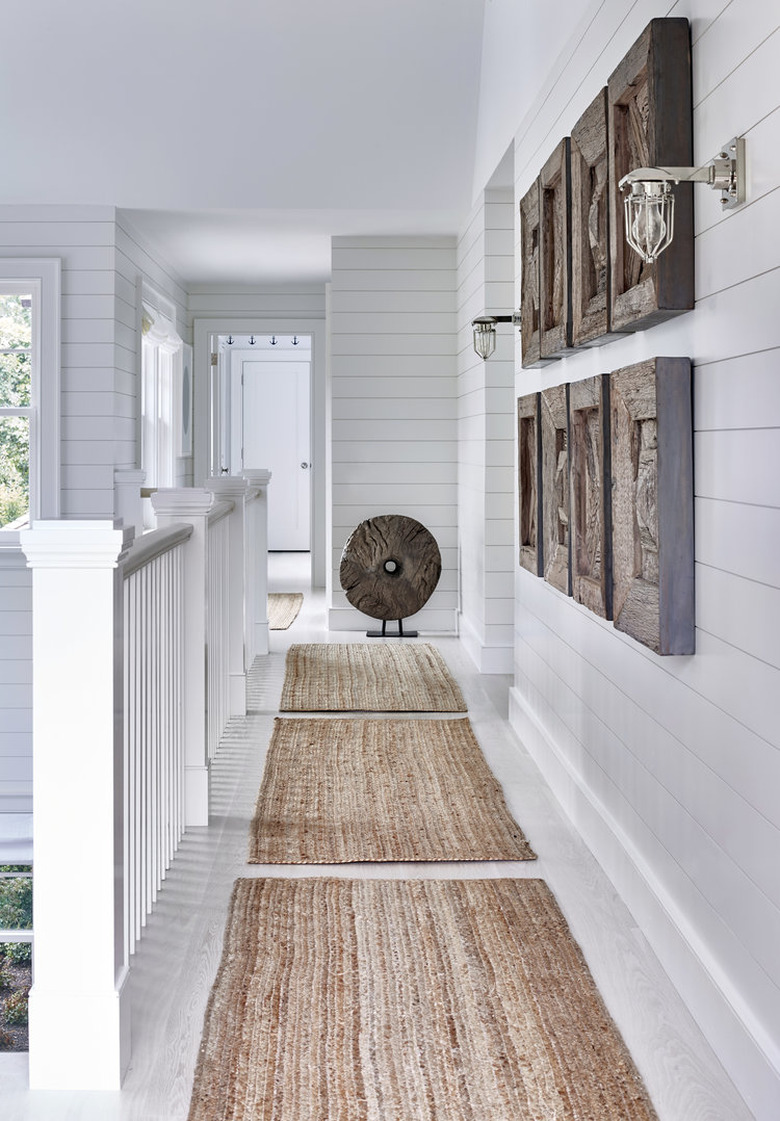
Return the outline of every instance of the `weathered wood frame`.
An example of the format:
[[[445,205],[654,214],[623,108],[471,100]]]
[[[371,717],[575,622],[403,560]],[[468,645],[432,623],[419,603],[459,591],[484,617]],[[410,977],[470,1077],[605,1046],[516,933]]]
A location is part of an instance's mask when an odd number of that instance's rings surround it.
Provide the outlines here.
[[[693,184],[684,182],[675,187],[675,239],[653,265],[644,263],[625,241],[623,195],[618,186],[620,179],[634,168],[646,166],[690,166],[693,162],[691,53],[689,24],[686,18],[653,19],[608,80],[608,96],[610,236],[611,275],[610,280],[612,329],[620,331],[645,329],[694,307]]]
[[[572,305],[572,347],[596,346],[620,338],[622,334],[611,330],[610,298],[609,173],[607,91],[605,86],[586,110],[572,130],[570,162],[571,172],[571,230],[572,250],[571,273]]]
[[[558,358],[569,352],[572,347],[571,261],[572,257],[570,157],[570,140],[567,136],[557,147],[545,164],[539,176],[540,283],[540,343],[542,359]]]
[[[542,391],[540,399],[541,463],[542,549],[543,573],[546,581],[567,595],[571,595],[571,583],[569,506],[570,502],[568,404],[568,385],[561,385]]]
[[[521,250],[521,359],[523,368],[536,368],[549,364],[541,358],[540,275],[540,215],[539,182],[538,178],[519,203]]]
[[[537,576],[542,576],[541,528],[542,522],[541,493],[541,432],[539,423],[540,395],[535,393],[517,399],[518,434],[518,492],[519,562],[521,567]]]
[[[614,626],[661,655],[695,653],[694,550],[691,364],[689,358],[655,358],[610,374],[610,409],[612,492],[612,552],[614,591]]]
[[[601,375],[569,384],[569,443],[570,495],[571,581],[573,598],[602,618],[612,619],[611,462],[609,388],[609,375]]]

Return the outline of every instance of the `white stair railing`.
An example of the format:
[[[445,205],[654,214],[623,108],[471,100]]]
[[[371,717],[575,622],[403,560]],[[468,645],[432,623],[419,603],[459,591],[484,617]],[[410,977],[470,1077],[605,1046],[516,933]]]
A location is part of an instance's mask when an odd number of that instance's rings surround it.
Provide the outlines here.
[[[184,831],[183,687],[184,643],[183,611],[184,545],[193,532],[190,525],[151,532],[136,540],[122,564],[124,583],[124,702],[126,873],[125,887],[128,953],[132,955]]]

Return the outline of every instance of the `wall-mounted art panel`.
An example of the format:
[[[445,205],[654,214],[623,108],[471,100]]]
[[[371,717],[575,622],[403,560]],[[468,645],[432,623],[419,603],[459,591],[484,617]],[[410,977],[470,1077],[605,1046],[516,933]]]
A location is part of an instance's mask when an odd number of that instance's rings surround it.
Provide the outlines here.
[[[693,163],[690,35],[688,21],[682,18],[654,18],[608,80],[609,180],[609,203],[611,271],[610,281],[612,329],[620,331],[644,329],[694,307],[693,199],[691,182],[675,186],[675,230],[673,244],[652,264],[644,263],[625,241],[623,195],[618,186],[620,179],[632,169],[651,166],[689,166]]]
[[[541,538],[539,530],[541,523],[541,498],[540,475],[541,467],[539,413],[539,394],[535,393],[519,398],[517,403],[518,423],[518,491],[519,513],[519,560],[521,567],[537,576],[542,576],[541,557]]]
[[[695,649],[691,370],[689,358],[655,358],[610,374],[610,420],[611,436],[613,605],[614,625],[659,654],[692,654]]]
[[[539,208],[539,185],[537,179],[520,202],[521,272],[521,339],[522,367],[529,368],[540,365],[541,349],[539,286],[540,213]]]
[[[571,595],[570,577],[569,530],[568,385],[561,385],[542,392],[540,404],[542,519],[542,554],[544,578],[560,591]]]
[[[542,169],[539,179],[540,233],[540,305],[541,355],[542,359],[560,357],[571,349],[571,201],[570,178],[570,144],[568,136],[557,147]]]
[[[610,619],[612,615],[611,490],[610,484],[609,375],[603,375],[569,384],[569,433],[571,576],[573,598],[601,617]]]
[[[612,332],[609,302],[609,223],[607,91],[604,87],[573,128],[571,137],[572,343],[574,347],[595,346],[620,337],[620,333]]]

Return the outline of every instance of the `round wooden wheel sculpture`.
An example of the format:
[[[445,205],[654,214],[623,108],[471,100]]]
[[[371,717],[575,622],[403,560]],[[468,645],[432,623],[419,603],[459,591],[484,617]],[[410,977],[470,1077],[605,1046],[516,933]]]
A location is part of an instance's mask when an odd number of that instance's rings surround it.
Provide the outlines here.
[[[419,611],[434,591],[441,573],[441,556],[436,540],[422,524],[411,518],[399,515],[381,515],[362,522],[352,533],[344,548],[340,565],[340,582],[350,604],[370,617],[384,621],[401,620]]]

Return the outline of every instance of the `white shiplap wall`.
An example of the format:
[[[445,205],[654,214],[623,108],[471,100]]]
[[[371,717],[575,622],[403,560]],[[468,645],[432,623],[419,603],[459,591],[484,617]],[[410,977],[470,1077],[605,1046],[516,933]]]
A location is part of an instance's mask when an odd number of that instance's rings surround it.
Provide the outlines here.
[[[349,606],[337,578],[341,553],[348,535],[362,520],[380,514],[395,513],[413,517],[426,526],[437,540],[442,556],[442,575],[435,593],[412,622],[425,632],[452,632],[456,624],[457,592],[457,543],[456,290],[456,241],[455,237],[403,238],[338,237],[333,239],[331,296],[332,588],[329,622],[332,629],[365,629],[369,619]]]
[[[780,98],[775,78],[780,62],[777,8],[755,0],[692,0],[674,5],[608,0],[594,7],[592,20],[521,125],[516,138],[516,198],[522,197],[555,145],[571,128],[650,19],[666,15],[690,18],[693,44],[695,160],[704,164],[732,134],[747,136],[749,170],[748,205],[723,217],[715,194],[700,186],[696,194],[696,308],[678,319],[613,344],[517,377],[517,395],[605,371],[654,355],[689,355],[695,364],[696,656],[660,659],[524,571],[516,570],[515,686],[510,717],[575,823],[618,888],[755,1115],[763,1121],[780,1117],[780,722],[777,698],[780,693],[780,489],[776,467],[780,451],[780,321],[776,313],[780,296]]]
[[[473,211],[458,244],[458,460],[459,544],[461,577],[460,636],[481,672],[509,674],[512,670],[514,591],[514,372],[513,327],[499,326],[496,351],[486,363],[473,350],[471,321],[484,313],[512,314],[514,286],[514,211],[512,190],[487,190]]]
[[[61,514],[66,517],[112,517],[115,508],[114,469],[135,466],[138,377],[137,279],[142,274],[180,309],[179,331],[186,337],[184,291],[110,207],[78,206],[4,206],[0,208],[0,257],[56,257],[62,261],[61,432]],[[31,809],[32,759],[31,583],[23,556],[8,554],[0,559],[0,810],[25,812]]]

